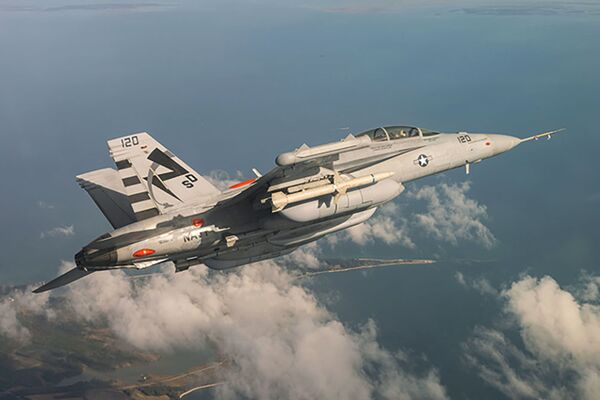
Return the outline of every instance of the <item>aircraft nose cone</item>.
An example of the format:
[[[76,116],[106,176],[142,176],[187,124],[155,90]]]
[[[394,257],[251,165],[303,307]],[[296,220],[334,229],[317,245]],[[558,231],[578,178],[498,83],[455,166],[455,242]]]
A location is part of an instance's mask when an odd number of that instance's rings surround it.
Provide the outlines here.
[[[487,136],[492,144],[493,149],[495,154],[503,153],[517,146],[521,141],[519,138],[507,135],[493,134]]]

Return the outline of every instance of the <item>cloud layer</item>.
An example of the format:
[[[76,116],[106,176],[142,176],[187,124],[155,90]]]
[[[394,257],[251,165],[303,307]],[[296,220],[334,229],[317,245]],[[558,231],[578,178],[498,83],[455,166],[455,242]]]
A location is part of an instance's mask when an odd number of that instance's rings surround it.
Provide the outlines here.
[[[462,240],[477,242],[487,248],[491,248],[496,243],[496,239],[484,222],[488,217],[486,206],[480,204],[475,200],[468,197],[467,193],[470,189],[470,181],[457,184],[449,184],[443,183],[436,186],[425,186],[409,194],[411,198],[424,201],[426,205],[426,212],[415,214],[415,225],[423,229],[425,233],[440,241],[456,245]]]
[[[225,372],[227,384],[218,390],[222,398],[278,398],[302,399],[321,398],[357,398],[443,399],[447,396],[434,368],[418,373],[413,370],[407,356],[401,353],[392,353],[378,345],[376,323],[368,321],[358,329],[349,329],[324,307],[315,296],[281,265],[312,269],[320,267],[319,256],[322,248],[312,243],[278,262],[268,261],[248,266],[232,273],[211,274],[206,268],[193,268],[186,273],[174,274],[170,270],[143,278],[131,279],[119,271],[95,273],[67,287],[64,292],[66,309],[56,310],[59,320],[60,313],[92,325],[110,328],[120,339],[143,350],[169,352],[174,350],[214,348],[232,362]],[[408,249],[416,247],[412,237],[421,233],[455,245],[461,240],[478,241],[488,247],[495,240],[483,222],[487,217],[486,208],[466,196],[470,186],[466,184],[427,186],[407,194],[406,199],[424,204],[424,211],[403,213],[399,205],[392,203],[381,208],[379,214],[366,223],[339,234],[336,238],[364,245],[378,241],[388,244],[400,244]],[[18,294],[23,300],[3,300],[0,304],[0,334],[13,338],[28,338],[31,334],[18,320],[22,312],[51,313],[47,297],[40,297],[37,306],[26,305],[28,293]],[[42,237],[67,236],[74,233],[74,228],[68,225],[45,232]],[[213,174],[211,181],[224,187],[234,182],[228,176]],[[63,263],[62,270],[73,268],[72,263]]]
[[[382,242],[388,245],[397,244],[409,249],[417,248],[417,237],[422,237],[428,241],[434,240],[456,246],[465,241],[477,243],[486,248],[491,248],[496,244],[497,240],[485,223],[489,217],[486,206],[469,197],[470,181],[456,184],[448,184],[444,183],[433,186],[427,185],[401,195],[400,199],[401,205],[397,203],[389,203],[380,208],[377,215],[366,222],[340,233],[327,241],[334,245],[340,240],[347,240],[360,245],[365,245],[375,242]]]
[[[294,278],[273,262],[265,262],[242,269],[236,273],[210,275],[206,268],[196,268],[185,274],[154,275],[140,285],[133,284],[120,272],[94,274],[68,290],[67,299],[75,314],[93,323],[107,322],[118,336],[141,349],[166,351],[176,348],[201,348],[211,344],[233,361],[233,366],[227,370],[227,385],[220,389],[223,398],[236,398],[241,395],[252,398],[289,398],[293,399],[332,398],[365,399],[394,387],[407,398],[445,398],[444,390],[434,372],[418,377],[404,373],[393,355],[377,345],[374,324],[358,332],[351,331],[320,305],[315,297],[304,287],[293,284]],[[374,371],[371,377],[366,371]]]
[[[516,326],[523,344],[523,350],[512,343],[503,331],[485,328],[477,328],[474,336],[465,345],[466,361],[477,369],[481,378],[511,398],[582,399],[596,399],[600,389],[600,308],[595,303],[577,299],[572,293],[561,288],[555,280],[547,276],[540,279],[526,276],[502,292],[507,314]],[[585,290],[586,300],[598,302],[598,292]],[[590,283],[595,284],[599,280],[590,276]]]
[[[382,242],[388,245],[399,244],[407,248],[415,248],[415,245],[410,236],[407,218],[402,215],[400,208],[396,203],[390,202],[379,209],[378,214],[362,224],[350,228],[339,235],[342,239],[351,241],[360,245],[366,245],[375,242]]]
[[[22,324],[19,316],[27,313],[40,314],[45,314],[48,319],[54,318],[54,311],[48,307],[49,292],[38,295],[31,293],[32,287],[23,289],[16,289],[9,292],[0,299],[0,336],[3,336],[18,345],[23,345],[29,342],[32,334],[27,327]]]
[[[62,237],[67,237],[72,236],[75,234],[74,227],[73,225],[69,225],[67,226],[61,226],[53,228],[41,233],[40,236],[41,239],[49,238]]]
[[[426,399],[443,399],[447,396],[434,369],[419,373],[411,371],[406,357],[400,353],[392,354],[377,343],[377,329],[373,320],[356,330],[349,329],[324,307],[310,291],[274,262],[261,262],[230,273],[211,273],[205,268],[192,268],[188,272],[175,274],[170,270],[142,278],[130,279],[121,271],[107,271],[95,273],[67,287],[65,291],[65,309],[57,310],[57,314],[100,327],[108,327],[121,339],[143,350],[167,352],[177,349],[197,349],[216,348],[217,353],[231,361],[223,377],[228,383],[217,390],[221,398],[306,399],[336,398],[355,399],[377,398]],[[7,305],[14,311],[2,333],[14,336],[22,335],[18,322],[19,307]],[[73,266],[64,262],[63,270]],[[37,312],[44,312],[42,303]]]

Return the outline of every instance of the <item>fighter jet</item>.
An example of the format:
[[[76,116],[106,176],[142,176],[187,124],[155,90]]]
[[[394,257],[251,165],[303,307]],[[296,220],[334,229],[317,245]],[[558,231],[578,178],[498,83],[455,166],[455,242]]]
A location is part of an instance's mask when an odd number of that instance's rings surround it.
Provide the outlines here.
[[[465,165],[468,174],[472,164],[508,151],[522,143],[550,136],[562,130],[547,132],[523,139],[507,135],[463,132],[443,133],[410,126],[387,126],[349,135],[340,141],[310,147],[305,144],[292,151],[279,154],[275,160],[276,166],[263,176],[254,169],[256,177],[220,190],[145,132],[108,140],[109,152],[117,167],[96,170],[77,176],[77,182],[92,198],[115,230],[102,235],[81,249],[75,256],[76,267],[33,291],[38,293],[65,285],[96,271],[124,268],[144,269],[170,260],[179,272],[201,263],[212,269],[223,270],[287,254],[301,246],[330,234],[365,222],[384,204],[394,199],[403,192],[405,183]]]

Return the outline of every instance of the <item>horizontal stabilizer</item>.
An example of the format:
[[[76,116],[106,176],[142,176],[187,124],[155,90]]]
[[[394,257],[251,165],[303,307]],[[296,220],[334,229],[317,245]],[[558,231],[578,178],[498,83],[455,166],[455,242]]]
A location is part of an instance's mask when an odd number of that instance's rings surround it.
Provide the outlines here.
[[[34,290],[33,289],[33,293],[39,293],[54,289],[68,284],[72,282],[82,278],[95,271],[85,271],[78,268],[74,268],[63,274],[53,280]]]

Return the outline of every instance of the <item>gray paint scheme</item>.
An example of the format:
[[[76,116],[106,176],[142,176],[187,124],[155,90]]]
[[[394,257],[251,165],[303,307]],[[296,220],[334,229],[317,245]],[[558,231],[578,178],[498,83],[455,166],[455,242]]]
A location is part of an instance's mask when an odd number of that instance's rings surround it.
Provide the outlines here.
[[[75,257],[77,268],[35,290],[39,292],[56,288],[95,271],[119,268],[145,268],[158,262],[173,261],[178,272],[200,263],[214,269],[226,269],[286,254],[305,244],[329,234],[364,222],[374,214],[378,207],[392,200],[402,192],[404,183],[451,169],[471,164],[507,151],[524,142],[549,136],[559,131],[547,132],[524,139],[506,135],[477,133],[437,133],[414,127],[396,126],[374,129],[355,136],[349,135],[341,141],[312,147],[304,145],[293,151],[281,154],[276,159],[277,166],[248,184],[220,191],[146,133],[133,134],[108,141],[109,149],[118,169],[103,169],[80,175],[76,179],[89,194],[115,229],[88,244]],[[155,150],[162,154],[158,162],[149,159]]]

